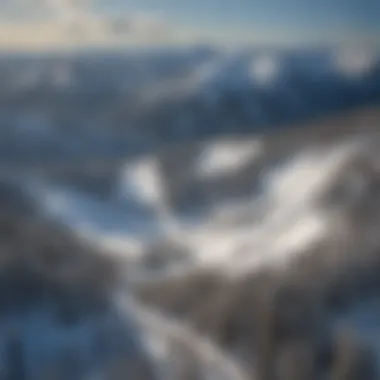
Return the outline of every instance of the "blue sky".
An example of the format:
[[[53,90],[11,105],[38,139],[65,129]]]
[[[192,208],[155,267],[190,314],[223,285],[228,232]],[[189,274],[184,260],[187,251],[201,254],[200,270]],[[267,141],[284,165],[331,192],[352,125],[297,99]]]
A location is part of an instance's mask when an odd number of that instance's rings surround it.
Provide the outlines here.
[[[83,29],[88,30],[87,36],[91,39],[103,38],[102,33],[107,33],[98,28],[96,32],[92,20],[104,20],[107,25],[109,16],[124,16],[128,22],[127,34],[123,36],[131,43],[159,43],[174,42],[213,41],[225,43],[294,44],[319,44],[347,42],[370,42],[380,46],[380,0],[0,0],[0,40],[8,41],[10,36],[13,41],[16,37],[21,41],[37,40],[43,42],[50,39],[53,44],[53,36],[60,34],[54,30],[64,25],[54,21],[58,19],[69,24],[74,20]],[[53,21],[49,28],[37,30],[33,21]],[[29,27],[24,27],[28,22],[34,24]],[[74,39],[70,33],[68,39]]]
[[[303,41],[328,42],[335,39],[341,40],[347,38],[370,39],[380,35],[380,0],[109,0],[105,1],[99,0],[100,8],[105,11],[146,12],[159,12],[175,22],[179,25],[199,31],[227,34],[233,38],[249,38],[250,34],[261,34],[262,39],[279,40],[293,39]]]

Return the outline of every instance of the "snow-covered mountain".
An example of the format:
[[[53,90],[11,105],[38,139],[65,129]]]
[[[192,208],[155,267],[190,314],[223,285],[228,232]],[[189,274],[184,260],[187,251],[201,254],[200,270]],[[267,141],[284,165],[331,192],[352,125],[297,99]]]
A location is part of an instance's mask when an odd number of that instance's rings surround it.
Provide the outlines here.
[[[379,190],[380,60],[377,52],[329,49],[290,51],[269,49],[222,51],[205,47],[148,51],[104,52],[28,56],[3,54],[0,60],[0,177],[22,184],[41,213],[69,224],[82,238],[91,240],[126,262],[126,277],[138,300],[165,315],[160,317],[143,311],[139,315],[154,354],[165,369],[182,361],[168,352],[170,344],[184,346],[184,356],[209,372],[211,378],[262,379],[269,367],[281,372],[272,379],[306,379],[311,357],[317,378],[328,378],[335,370],[349,371],[352,363],[362,371],[356,378],[367,380],[378,378],[379,366],[369,359],[378,353],[378,312]],[[8,185],[2,200],[12,208],[18,196]],[[240,371],[229,371],[236,365]]]
[[[379,325],[378,321],[379,225],[379,107],[373,107],[347,113],[274,134],[231,139],[217,138],[149,153],[115,168],[113,197],[95,197],[74,187],[59,186],[49,175],[43,178],[31,174],[23,179],[42,212],[69,224],[84,238],[104,248],[104,252],[124,261],[127,280],[139,302],[149,306],[154,313],[137,308],[137,317],[146,333],[152,354],[168,371],[200,350],[193,362],[205,369],[227,371],[230,362],[244,373],[240,378],[265,379],[265,364],[267,360],[281,372],[275,379],[284,379],[286,371],[308,371],[311,364],[315,374],[323,378],[338,370],[351,371],[351,364],[368,380],[374,378],[366,373],[378,374],[380,369],[377,363]],[[210,213],[175,213],[178,201],[188,203],[190,212],[197,205],[211,203]],[[173,343],[187,349],[175,356],[167,352]],[[10,201],[19,195],[11,189],[6,193]],[[353,354],[353,361],[340,363],[346,356]],[[218,358],[225,361],[226,369],[218,364]],[[300,361],[307,354],[312,363]],[[274,351],[262,351],[269,343]],[[261,337],[260,331],[275,335]]]
[[[2,54],[0,61],[0,94],[1,150],[3,155],[26,156],[28,161],[42,155],[52,160],[74,155],[88,155],[91,151],[104,154],[126,154],[170,142],[196,140],[208,136],[256,132],[280,127],[334,111],[376,102],[380,100],[380,63],[378,53],[373,51],[326,49],[303,51],[283,51],[271,49],[239,49],[224,51],[204,46],[191,48],[103,52],[54,53],[42,55]],[[26,145],[23,137],[30,139]]]

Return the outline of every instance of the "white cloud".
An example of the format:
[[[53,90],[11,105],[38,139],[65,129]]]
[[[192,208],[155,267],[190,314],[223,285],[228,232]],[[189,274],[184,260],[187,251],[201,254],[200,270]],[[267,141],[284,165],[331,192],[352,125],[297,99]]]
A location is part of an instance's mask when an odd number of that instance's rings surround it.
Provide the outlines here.
[[[135,35],[139,37],[144,37],[163,36],[170,33],[170,23],[160,15],[139,13],[137,14],[131,14],[119,16],[114,16],[107,19],[107,30],[116,35]]]
[[[81,39],[81,43],[92,42],[110,42],[121,39],[127,42],[147,42],[167,39],[171,33],[170,25],[166,19],[160,15],[144,13],[128,13],[116,15],[110,15],[96,11],[92,0],[0,0],[0,12],[4,15],[13,15],[19,21],[14,23],[7,23],[7,35],[17,35],[19,39],[33,42],[38,34],[43,35],[38,37],[40,42],[46,30],[52,31],[45,38],[54,44],[54,35],[62,42],[76,43]],[[46,24],[43,32],[39,33],[42,23]]]
[[[91,10],[91,0],[0,0],[0,8],[2,13],[12,15],[24,19],[28,19],[41,16],[44,17],[48,16],[56,19],[60,18],[69,20],[70,19],[82,16]]]

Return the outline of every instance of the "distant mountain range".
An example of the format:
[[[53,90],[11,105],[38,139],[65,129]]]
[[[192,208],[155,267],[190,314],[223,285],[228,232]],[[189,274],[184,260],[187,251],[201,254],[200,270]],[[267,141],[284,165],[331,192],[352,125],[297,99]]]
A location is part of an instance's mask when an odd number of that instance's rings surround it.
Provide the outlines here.
[[[337,111],[365,105],[376,104],[380,101],[380,57],[378,52],[357,50],[317,49],[302,50],[246,49],[223,51],[207,46],[194,47],[103,51],[85,51],[73,53],[10,54],[2,53],[0,61],[0,150],[3,163],[36,164],[73,159],[108,156],[127,156],[157,148],[163,144],[184,141],[195,141],[210,137],[271,131]]]

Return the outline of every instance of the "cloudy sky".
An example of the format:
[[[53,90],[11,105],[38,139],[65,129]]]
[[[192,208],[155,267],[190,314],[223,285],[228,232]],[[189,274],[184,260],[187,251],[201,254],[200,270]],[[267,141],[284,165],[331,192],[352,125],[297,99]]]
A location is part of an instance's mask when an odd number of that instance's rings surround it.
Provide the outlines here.
[[[87,38],[96,40],[115,35],[114,30],[108,26],[104,29],[104,20],[124,18],[123,38],[131,42],[157,42],[210,40],[228,44],[245,43],[303,44],[360,41],[369,42],[380,41],[380,0],[374,0],[0,0],[1,13],[0,30],[0,41],[9,40],[11,34],[15,43],[17,39],[24,40],[42,39],[49,37],[52,41],[59,35],[62,40],[70,38],[74,40],[75,33],[69,32],[74,24],[83,31],[87,29]],[[50,29],[52,33],[45,33]]]

